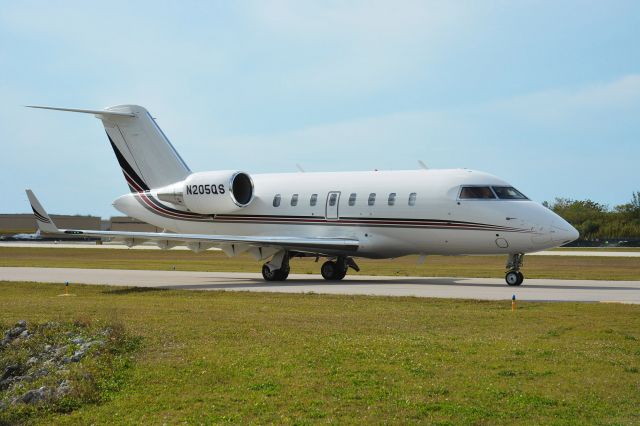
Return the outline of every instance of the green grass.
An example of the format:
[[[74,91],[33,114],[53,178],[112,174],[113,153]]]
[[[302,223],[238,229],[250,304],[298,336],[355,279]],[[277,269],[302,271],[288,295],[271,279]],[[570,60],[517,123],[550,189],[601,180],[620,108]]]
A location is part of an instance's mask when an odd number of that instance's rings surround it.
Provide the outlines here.
[[[640,247],[563,247],[552,249],[552,251],[586,251],[607,252],[640,252]]]
[[[259,272],[262,264],[245,255],[230,259],[220,251],[209,251],[198,253],[182,250],[139,250],[0,247],[0,266],[74,267],[82,268],[134,269],[169,270],[174,269],[192,271]],[[362,275],[456,277],[481,277],[500,278],[504,276],[506,256],[428,256],[423,265],[417,265],[417,256],[408,256],[396,259],[386,260],[357,259]],[[585,279],[605,280],[640,280],[640,258],[557,256],[525,256],[524,272],[527,278]],[[292,273],[319,274],[320,263],[315,263],[313,259],[293,259],[291,263]]]
[[[0,400],[8,404],[4,409],[0,409],[0,425],[15,424],[51,412],[66,413],[86,404],[99,403],[107,400],[120,389],[126,378],[131,365],[132,353],[139,344],[139,338],[130,338],[124,333],[122,324],[108,324],[82,316],[72,321],[62,322],[44,322],[39,324],[29,323],[28,328],[30,335],[26,338],[17,338],[4,348],[0,348],[0,371],[4,372],[7,367],[19,369],[11,377],[29,374],[33,380],[20,380],[7,388],[0,388]],[[47,389],[48,403],[22,404],[9,404],[13,399],[22,397],[27,392],[41,387]],[[72,357],[84,342],[74,343],[73,338],[81,338],[92,342],[92,346],[85,350],[79,362],[60,363],[63,357]],[[56,394],[59,385],[64,382],[67,386],[66,391]],[[0,324],[3,331],[9,329],[11,324]],[[36,372],[47,371],[42,377]]]
[[[638,424],[640,420],[640,306],[611,304],[522,303],[514,314],[509,303],[411,298],[180,291],[84,286],[74,286],[75,297],[59,297],[61,285],[0,282],[0,323],[7,325],[24,318],[29,321],[69,321],[83,315],[95,321],[122,322],[129,333],[140,337],[143,343],[120,391],[101,403],[82,406],[68,415],[50,414],[38,420],[42,424],[246,423],[277,424],[347,423],[534,424]]]

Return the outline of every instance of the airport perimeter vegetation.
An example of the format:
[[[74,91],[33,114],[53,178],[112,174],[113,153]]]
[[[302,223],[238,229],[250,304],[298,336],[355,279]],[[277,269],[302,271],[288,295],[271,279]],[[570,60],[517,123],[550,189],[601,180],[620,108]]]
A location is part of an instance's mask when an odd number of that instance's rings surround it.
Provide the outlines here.
[[[353,423],[527,424],[536,423],[573,424],[585,423],[639,424],[640,420],[640,305],[521,302],[513,313],[509,301],[474,301],[401,297],[189,291],[73,285],[74,297],[59,297],[62,285],[0,281],[0,325],[4,330],[20,318],[32,322],[99,321],[121,324],[143,342],[118,389],[107,392],[99,400],[63,414],[43,409],[32,421],[42,424],[161,423]],[[230,259],[220,251],[144,250],[0,247],[0,266],[24,266],[258,272],[262,264],[245,255]],[[391,260],[358,260],[365,275],[382,275],[495,277],[502,281],[505,256],[427,257],[425,264],[417,265],[415,256]],[[625,280],[640,280],[639,258],[534,256],[525,258],[526,277]],[[318,274],[319,264],[310,259],[293,259],[292,272]]]

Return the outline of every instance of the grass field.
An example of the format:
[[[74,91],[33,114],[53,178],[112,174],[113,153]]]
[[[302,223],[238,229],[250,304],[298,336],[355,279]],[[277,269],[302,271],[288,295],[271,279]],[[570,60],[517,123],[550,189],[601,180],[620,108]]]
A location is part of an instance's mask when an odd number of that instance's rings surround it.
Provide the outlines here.
[[[51,413],[37,420],[40,424],[174,423],[341,423],[540,424],[636,424],[640,423],[640,306],[607,304],[524,303],[512,314],[509,303],[401,298],[147,290],[90,286],[75,286],[76,297],[59,298],[60,285],[0,282],[0,325],[5,327],[22,318],[30,322],[88,320],[123,323],[130,334],[141,336],[141,347],[120,391],[99,405],[87,405],[67,415]]]
[[[552,251],[586,251],[607,252],[640,252],[640,247],[561,247],[559,248],[552,249]]]
[[[83,268],[146,269],[168,270],[172,269],[193,271],[260,272],[261,263],[248,256],[229,258],[220,251],[209,251],[198,254],[183,250],[164,251],[158,250],[132,250],[0,247],[0,266],[76,267]],[[457,257],[429,256],[423,265],[417,265],[417,256],[409,256],[401,258],[388,260],[377,260],[357,259],[364,275],[458,277],[491,277],[500,278],[504,276],[506,256],[461,256]],[[605,257],[525,256],[525,264],[523,270],[527,278],[585,279],[605,280],[640,280],[640,258]],[[319,274],[320,263],[315,263],[312,258],[291,260],[292,273]]]

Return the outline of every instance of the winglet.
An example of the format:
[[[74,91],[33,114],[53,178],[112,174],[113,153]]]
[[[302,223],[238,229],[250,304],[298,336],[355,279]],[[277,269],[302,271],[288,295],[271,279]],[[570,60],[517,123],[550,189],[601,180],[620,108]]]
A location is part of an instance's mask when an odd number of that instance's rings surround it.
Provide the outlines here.
[[[34,214],[38,228],[41,232],[48,233],[60,233],[60,232],[40,203],[33,192],[29,189],[27,189],[26,192]]]

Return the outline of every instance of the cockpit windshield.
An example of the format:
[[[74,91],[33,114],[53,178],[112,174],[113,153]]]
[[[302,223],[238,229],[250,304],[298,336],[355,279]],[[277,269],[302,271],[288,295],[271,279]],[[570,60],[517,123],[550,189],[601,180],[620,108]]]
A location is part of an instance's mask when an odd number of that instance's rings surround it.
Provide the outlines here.
[[[478,200],[498,199],[503,200],[527,200],[528,198],[520,192],[514,188],[509,186],[463,186],[460,192],[459,199]]]
[[[513,199],[524,200],[528,199],[526,196],[514,188],[507,186],[492,186],[493,190],[500,199]]]
[[[497,198],[489,186],[466,186],[462,188],[460,194],[460,199],[493,199]]]

